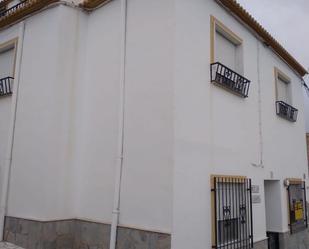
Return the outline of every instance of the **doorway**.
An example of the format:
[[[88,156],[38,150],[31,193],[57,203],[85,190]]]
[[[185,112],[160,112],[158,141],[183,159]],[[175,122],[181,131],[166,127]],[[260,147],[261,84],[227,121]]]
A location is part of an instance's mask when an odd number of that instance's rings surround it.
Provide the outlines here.
[[[279,233],[282,227],[282,219],[281,196],[281,185],[279,180],[265,180],[264,183],[265,206],[266,226],[266,232],[268,239],[268,249],[279,249]]]

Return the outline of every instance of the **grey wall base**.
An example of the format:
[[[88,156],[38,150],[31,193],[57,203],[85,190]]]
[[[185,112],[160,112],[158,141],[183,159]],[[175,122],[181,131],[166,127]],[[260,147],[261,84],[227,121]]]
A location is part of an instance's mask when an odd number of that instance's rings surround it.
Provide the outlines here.
[[[280,249],[308,249],[309,247],[309,234],[307,228],[306,230],[292,234],[288,233],[283,233],[279,234],[279,241]]]
[[[11,217],[6,217],[4,237],[6,241],[13,243],[26,249],[108,249],[109,247],[110,225],[80,220],[68,220],[45,222],[35,221]],[[171,249],[171,236],[168,234],[163,234],[127,228],[120,227],[118,231],[117,244],[117,249]]]
[[[254,243],[254,249],[268,249],[268,240],[265,240],[261,241]]]

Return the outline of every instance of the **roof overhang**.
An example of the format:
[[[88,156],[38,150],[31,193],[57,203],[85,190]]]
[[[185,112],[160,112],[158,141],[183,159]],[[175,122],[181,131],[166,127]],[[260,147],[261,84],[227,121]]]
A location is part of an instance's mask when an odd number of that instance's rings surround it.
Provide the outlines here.
[[[109,2],[113,0],[87,0],[83,1],[80,5],[80,7],[81,7],[87,10],[92,10]]]
[[[55,2],[59,2],[59,0],[33,0],[24,4],[22,7],[18,8],[7,15],[0,17],[0,29],[1,29],[9,25],[11,25],[23,19],[27,16],[36,12]],[[0,3],[7,2],[9,1],[4,1]]]

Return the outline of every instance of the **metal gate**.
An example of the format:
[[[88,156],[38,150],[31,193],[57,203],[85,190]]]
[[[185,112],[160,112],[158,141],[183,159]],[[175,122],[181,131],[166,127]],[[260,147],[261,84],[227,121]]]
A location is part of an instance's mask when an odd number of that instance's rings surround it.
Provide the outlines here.
[[[214,243],[213,248],[220,249],[246,249],[253,248],[253,234],[252,211],[252,202],[251,179],[236,177],[215,177],[213,180],[213,187],[212,191],[214,204],[213,205],[213,219]]]

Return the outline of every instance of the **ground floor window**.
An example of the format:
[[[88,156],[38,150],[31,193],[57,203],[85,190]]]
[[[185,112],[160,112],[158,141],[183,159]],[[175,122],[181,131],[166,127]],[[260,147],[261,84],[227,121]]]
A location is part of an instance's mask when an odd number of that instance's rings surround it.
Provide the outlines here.
[[[241,249],[242,248],[253,248],[253,238],[252,209],[251,186],[251,180],[244,177],[216,177],[212,177],[212,210],[213,222],[212,226],[213,236],[213,248],[219,249],[222,248],[228,249],[235,248]]]
[[[306,198],[306,189],[305,182],[300,180],[287,179],[288,184],[287,188],[288,196],[289,218],[289,222],[290,232],[293,233],[304,230],[308,227],[307,217]]]

